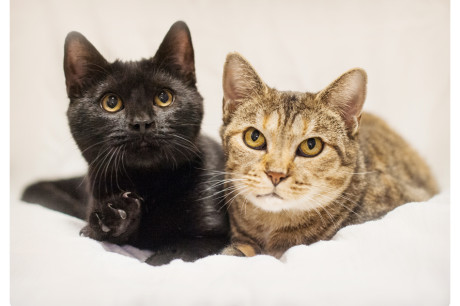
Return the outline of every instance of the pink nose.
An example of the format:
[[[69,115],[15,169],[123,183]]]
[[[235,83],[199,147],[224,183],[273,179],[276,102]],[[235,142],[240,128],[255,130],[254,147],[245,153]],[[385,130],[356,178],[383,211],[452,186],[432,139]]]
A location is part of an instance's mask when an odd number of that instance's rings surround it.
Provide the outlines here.
[[[276,172],[267,171],[269,172],[266,172],[267,175],[271,180],[274,186],[276,186],[283,180],[288,176],[284,173]]]

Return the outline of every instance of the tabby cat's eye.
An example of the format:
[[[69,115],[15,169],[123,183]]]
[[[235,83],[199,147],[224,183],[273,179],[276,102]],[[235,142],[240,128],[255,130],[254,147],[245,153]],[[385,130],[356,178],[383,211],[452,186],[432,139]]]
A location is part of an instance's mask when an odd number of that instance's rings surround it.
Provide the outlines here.
[[[298,155],[306,157],[313,157],[319,154],[322,150],[324,145],[322,140],[318,137],[313,137],[315,138],[309,138],[301,143],[298,148]]]
[[[251,148],[257,150],[261,150],[265,149],[266,145],[266,141],[264,136],[261,132],[256,129],[251,127],[245,131],[243,135],[243,139],[246,145]]]
[[[101,102],[101,105],[103,109],[109,112],[113,113],[118,111],[122,109],[123,105],[123,103],[121,99],[116,95],[111,93],[104,96]]]
[[[163,107],[169,106],[173,101],[173,95],[169,90],[163,89],[155,96],[155,102],[158,106]]]

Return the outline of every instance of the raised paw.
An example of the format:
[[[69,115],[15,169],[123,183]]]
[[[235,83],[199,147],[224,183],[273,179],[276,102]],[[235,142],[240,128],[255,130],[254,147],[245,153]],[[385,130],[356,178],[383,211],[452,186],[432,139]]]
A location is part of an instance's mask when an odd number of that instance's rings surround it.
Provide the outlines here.
[[[88,226],[82,229],[80,233],[81,235],[90,237],[97,240],[105,240],[120,243],[127,239],[137,228],[140,222],[142,198],[130,192],[124,192],[123,194],[109,198],[99,204],[89,217],[89,222]]]

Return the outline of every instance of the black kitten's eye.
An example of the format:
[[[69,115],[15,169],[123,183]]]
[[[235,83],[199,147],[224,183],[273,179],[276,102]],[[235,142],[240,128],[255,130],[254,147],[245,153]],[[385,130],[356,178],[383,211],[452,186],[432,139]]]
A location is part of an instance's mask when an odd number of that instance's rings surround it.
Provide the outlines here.
[[[101,105],[103,109],[109,112],[116,112],[123,108],[123,104],[122,100],[116,95],[111,93],[106,95],[105,95],[101,101]]]
[[[297,151],[299,156],[300,155],[306,157],[313,157],[319,154],[322,150],[324,145],[323,146],[323,142],[320,137],[315,137],[313,138],[309,138],[301,143],[299,146]]]
[[[165,107],[170,105],[173,101],[173,96],[171,92],[165,89],[162,89],[155,97],[155,102],[158,106]]]
[[[265,149],[266,145],[266,141],[264,136],[261,132],[256,129],[251,127],[245,131],[243,135],[243,139],[246,145],[251,148],[253,149],[260,150]]]

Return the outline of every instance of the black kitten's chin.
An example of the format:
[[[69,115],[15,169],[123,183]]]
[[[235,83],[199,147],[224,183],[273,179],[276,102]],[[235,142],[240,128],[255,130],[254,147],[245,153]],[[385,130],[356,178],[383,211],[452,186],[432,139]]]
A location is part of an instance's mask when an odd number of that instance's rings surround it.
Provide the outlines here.
[[[170,140],[171,139],[163,138],[159,138],[149,139],[145,137],[139,137],[141,138],[130,141],[128,146],[133,152],[137,152],[139,150],[143,151],[148,150],[156,150],[161,149],[161,148],[166,146]]]
[[[184,164],[190,162],[193,158],[183,152],[178,152],[179,148],[174,143],[172,139],[164,138],[156,138],[147,140],[145,139],[133,140],[125,146],[124,161],[127,167],[140,170],[145,169],[157,170],[176,169],[180,167]]]
[[[139,145],[140,149],[147,149],[152,146],[150,143],[144,140],[142,141],[141,141]]]

